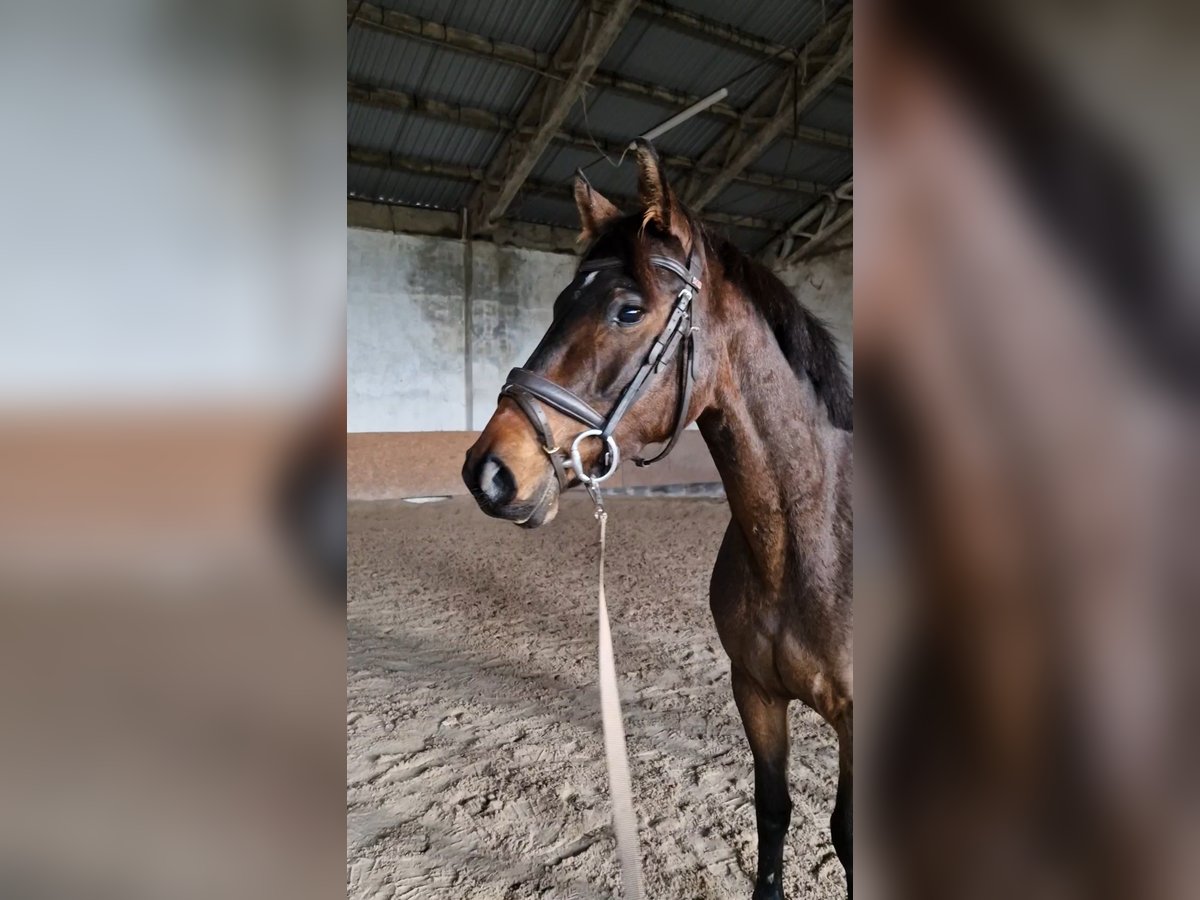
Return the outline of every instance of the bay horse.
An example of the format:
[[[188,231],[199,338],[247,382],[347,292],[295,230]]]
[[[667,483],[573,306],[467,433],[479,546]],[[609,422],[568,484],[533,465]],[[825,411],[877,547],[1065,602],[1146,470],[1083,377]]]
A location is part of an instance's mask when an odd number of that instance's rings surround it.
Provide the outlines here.
[[[620,459],[665,441],[669,450],[684,425],[696,421],[723,480],[732,516],[711,574],[710,606],[721,642],[731,661],[732,690],[753,757],[758,850],[754,900],[782,900],[783,846],[792,811],[787,778],[789,702],[797,698],[815,710],[835,729],[839,742],[840,775],[831,823],[832,842],[852,892],[852,395],[832,336],[774,275],[722,238],[708,232],[678,199],[652,146],[640,141],[636,148],[640,209],[625,215],[579,176],[573,188],[586,249],[577,277],[557,296],[552,323],[525,367],[511,373],[495,412],[466,456],[463,479],[484,513],[534,528],[554,519],[562,489],[607,478]]]

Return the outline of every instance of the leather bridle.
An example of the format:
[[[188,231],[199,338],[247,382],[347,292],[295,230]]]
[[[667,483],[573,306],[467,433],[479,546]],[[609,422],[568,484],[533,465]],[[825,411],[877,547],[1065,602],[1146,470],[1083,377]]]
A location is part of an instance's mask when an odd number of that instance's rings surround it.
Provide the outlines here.
[[[683,344],[683,352],[679,353],[680,390],[673,432],[664,449],[650,459],[634,458],[635,465],[645,466],[661,460],[671,452],[685,427],[695,379],[695,336],[693,300],[702,288],[701,274],[703,270],[702,251],[695,245],[688,256],[686,266],[668,257],[653,254],[648,258],[651,265],[675,274],[684,284],[677,294],[668,320],[650,348],[640,368],[623,390],[612,410],[605,417],[573,392],[526,368],[518,367],[511,370],[500,394],[514,400],[531,424],[552,464],[561,489],[568,488],[568,469],[573,470],[579,481],[591,490],[614,473],[620,462],[620,452],[613,435],[621,420],[648,387],[652,377],[665,369]],[[575,436],[567,453],[554,443],[552,433],[539,401],[584,425],[586,429]],[[605,472],[589,476],[580,458],[580,444],[589,437],[599,438],[606,443]],[[626,262],[614,256],[585,261],[576,274],[624,268]]]
[[[605,533],[607,517],[598,486],[620,466],[620,450],[613,436],[620,422],[649,386],[652,377],[662,372],[678,354],[680,386],[674,426],[668,444],[651,459],[634,458],[636,465],[645,466],[665,458],[674,447],[686,425],[695,379],[696,336],[694,298],[702,290],[703,252],[697,241],[688,255],[686,266],[666,256],[650,255],[649,264],[677,276],[683,283],[676,296],[666,323],[653,342],[637,372],[623,389],[606,417],[572,391],[525,367],[512,368],[500,395],[510,397],[527,417],[552,465],[561,491],[567,489],[569,468],[590,492],[600,526],[599,587],[599,679],[603,728],[613,810],[613,824],[617,842],[624,897],[641,900],[642,892],[637,832],[608,613],[604,588]],[[541,407],[542,403],[586,426],[573,438],[567,455],[554,443],[552,431]],[[580,443],[594,436],[606,444],[603,473],[590,476],[580,457]],[[584,261],[576,275],[626,268],[623,259],[607,257]]]

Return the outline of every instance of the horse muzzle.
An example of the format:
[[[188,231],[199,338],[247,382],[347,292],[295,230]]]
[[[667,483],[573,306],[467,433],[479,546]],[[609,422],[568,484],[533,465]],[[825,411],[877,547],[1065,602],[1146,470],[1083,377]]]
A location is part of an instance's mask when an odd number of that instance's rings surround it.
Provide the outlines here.
[[[462,472],[464,483],[483,512],[490,516],[512,522],[522,527],[531,528],[537,527],[553,519],[557,513],[559,490],[558,482],[548,464],[527,498],[520,498],[518,482],[513,472],[500,456],[490,451],[476,454],[473,448],[468,453]]]

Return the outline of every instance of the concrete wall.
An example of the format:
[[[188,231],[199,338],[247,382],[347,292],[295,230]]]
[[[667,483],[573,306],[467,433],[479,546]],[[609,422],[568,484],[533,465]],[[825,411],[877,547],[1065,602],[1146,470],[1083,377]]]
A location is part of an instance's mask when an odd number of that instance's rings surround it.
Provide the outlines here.
[[[527,359],[550,322],[552,304],[559,290],[571,280],[576,262],[573,256],[473,242],[470,249],[470,306],[467,310],[463,243],[447,239],[353,229],[348,230],[348,432],[440,431],[480,429],[495,408],[496,395],[509,369]],[[471,324],[471,341],[465,340],[468,311]]]
[[[575,256],[473,242],[467,255],[471,274],[467,280],[462,241],[351,228],[348,232],[348,330],[347,347],[349,459],[348,489],[352,498],[379,498],[463,491],[457,474],[465,448],[494,411],[497,393],[509,369],[525,361],[550,323],[552,304],[559,290],[571,280],[576,262]],[[849,250],[782,271],[780,277],[830,327],[849,362],[852,351],[852,268]],[[629,469],[627,486],[718,480],[700,436],[692,431],[667,463],[641,470]]]
[[[549,323],[552,303],[560,288],[571,280],[575,259],[569,255],[501,247],[484,241],[471,244],[471,341],[466,342],[464,247],[461,241],[354,229],[348,231],[348,432],[471,430],[481,428],[495,407],[496,394],[509,368],[526,360]],[[783,281],[830,326],[848,362],[852,359],[852,254],[848,249],[780,272]],[[471,387],[470,411],[467,402],[468,380]]]
[[[347,430],[353,432],[465,428],[463,408],[465,390],[463,272],[461,246],[451,241],[424,239],[378,232],[348,231],[347,367],[348,395]]]
[[[834,254],[816,258],[776,273],[806,307],[818,315],[830,329],[846,362],[847,372],[851,372],[853,357],[853,279],[852,250],[844,249]]]

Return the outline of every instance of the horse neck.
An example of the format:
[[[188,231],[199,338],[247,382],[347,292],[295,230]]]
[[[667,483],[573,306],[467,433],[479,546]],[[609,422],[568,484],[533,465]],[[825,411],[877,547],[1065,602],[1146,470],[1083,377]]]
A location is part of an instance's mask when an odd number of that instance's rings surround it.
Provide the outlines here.
[[[722,479],[732,513],[763,573],[782,578],[796,554],[824,556],[834,566],[839,555],[837,517],[846,513],[843,481],[850,451],[850,434],[831,425],[825,406],[808,380],[797,377],[766,323],[756,311],[727,327],[712,402],[697,421]]]

